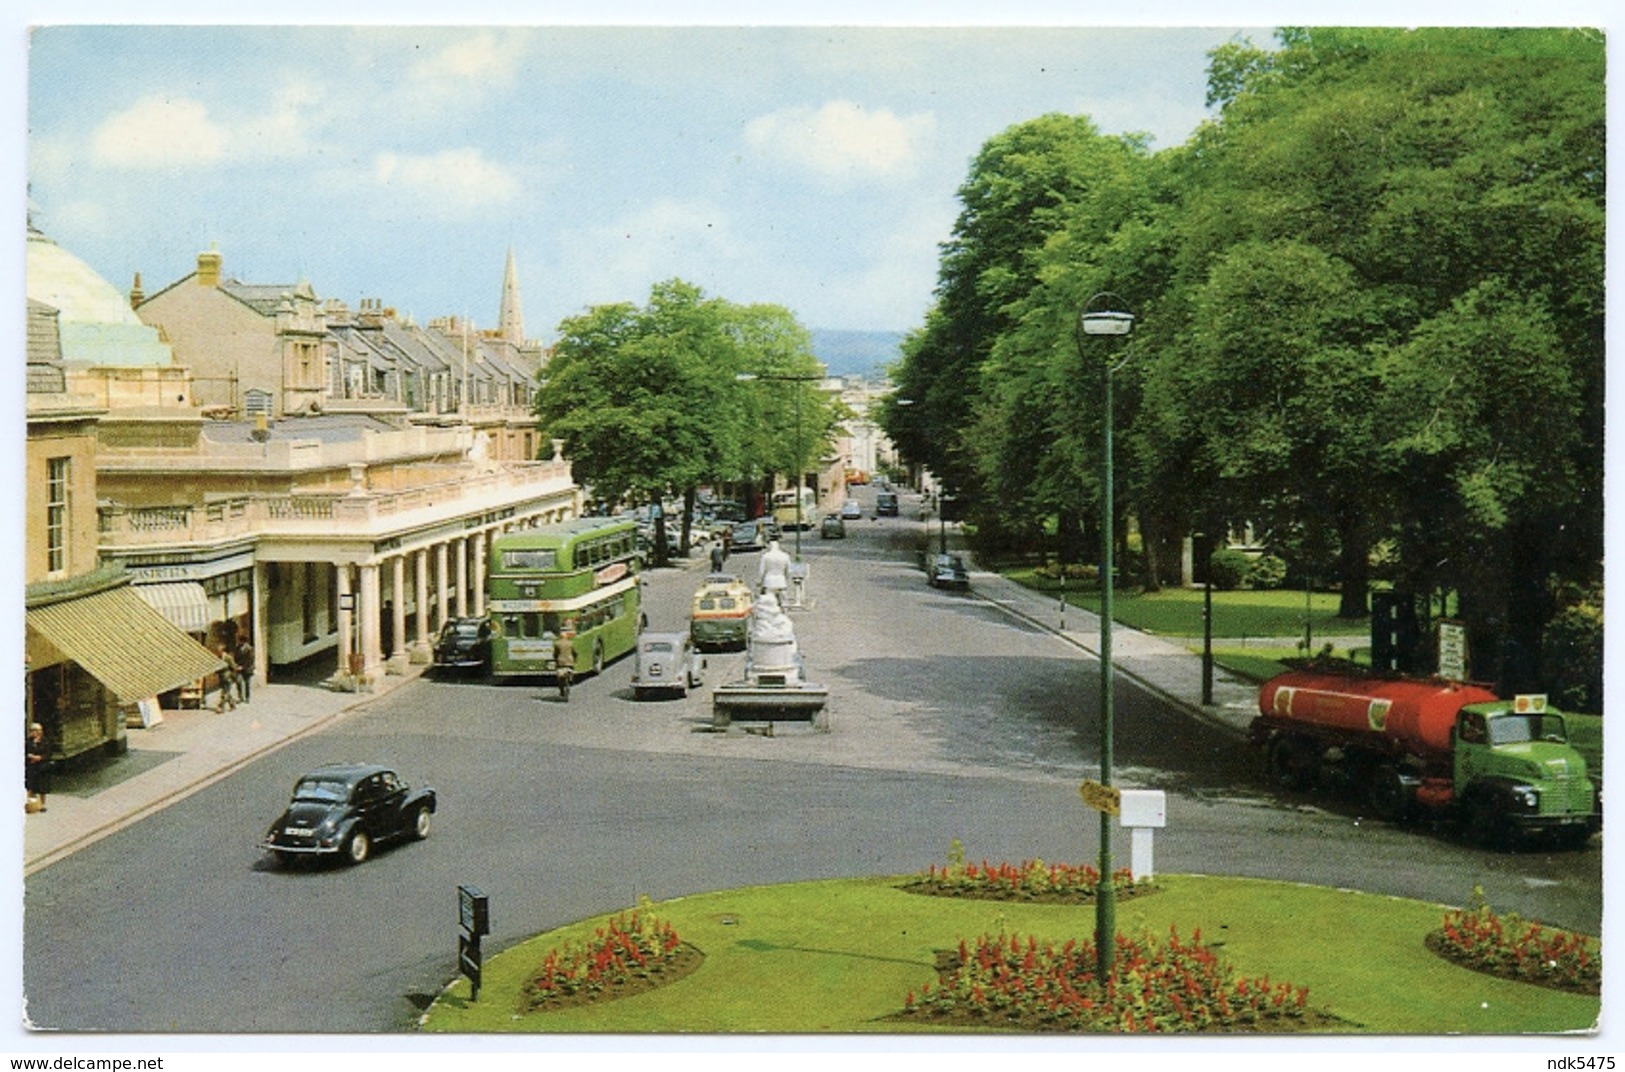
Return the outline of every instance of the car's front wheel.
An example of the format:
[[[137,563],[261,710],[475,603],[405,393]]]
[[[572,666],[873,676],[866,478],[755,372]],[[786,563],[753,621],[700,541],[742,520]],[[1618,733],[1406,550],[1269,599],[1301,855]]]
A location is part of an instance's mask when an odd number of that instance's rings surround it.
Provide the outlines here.
[[[349,838],[345,847],[345,855],[350,864],[362,864],[370,857],[371,840],[365,831],[357,830]]]
[[[418,808],[414,817],[413,832],[413,837],[418,840],[424,839],[429,835],[431,824],[431,812],[427,805],[423,805]]]

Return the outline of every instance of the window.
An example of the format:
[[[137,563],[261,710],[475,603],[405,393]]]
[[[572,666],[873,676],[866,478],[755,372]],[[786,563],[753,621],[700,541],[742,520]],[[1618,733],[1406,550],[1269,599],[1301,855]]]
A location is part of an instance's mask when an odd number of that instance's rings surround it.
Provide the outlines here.
[[[70,493],[71,459],[67,457],[48,458],[46,519],[47,527],[47,571],[53,573],[61,573],[67,569],[67,557],[70,522]]]

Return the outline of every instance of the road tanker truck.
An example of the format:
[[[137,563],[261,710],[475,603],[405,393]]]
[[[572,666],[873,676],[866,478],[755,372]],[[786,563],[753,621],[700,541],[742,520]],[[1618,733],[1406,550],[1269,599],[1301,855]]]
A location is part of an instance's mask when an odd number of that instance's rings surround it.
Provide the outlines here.
[[[1505,848],[1535,834],[1548,834],[1569,847],[1580,847],[1600,825],[1600,798],[1581,754],[1568,743],[1564,717],[1537,695],[1501,699],[1482,687],[1436,679],[1426,680],[1304,668],[1273,677],[1260,688],[1258,716],[1250,726],[1251,741],[1263,750],[1270,783],[1283,789],[1343,788],[1361,795],[1376,816],[1391,823],[1428,817],[1454,821],[1466,835],[1487,844]]]

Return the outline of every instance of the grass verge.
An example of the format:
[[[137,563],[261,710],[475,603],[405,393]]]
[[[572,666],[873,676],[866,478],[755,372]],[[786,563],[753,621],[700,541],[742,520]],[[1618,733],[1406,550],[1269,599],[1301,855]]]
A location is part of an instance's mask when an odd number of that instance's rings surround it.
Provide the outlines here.
[[[892,1021],[908,993],[935,979],[936,953],[983,934],[1031,934],[1043,942],[1093,936],[1094,907],[964,900],[916,895],[899,889],[900,877],[824,881],[722,891],[657,903],[655,910],[706,957],[699,970],[677,982],[627,999],[534,1013],[520,1011],[523,982],[551,948],[590,935],[608,915],[537,936],[486,960],[480,1000],[471,1002],[467,980],[455,981],[425,1014],[422,1029],[429,1032],[696,1034],[942,1033],[930,1024]],[[1202,933],[1239,972],[1309,987],[1308,1005],[1338,1018],[1338,1034],[1503,1034],[1587,1031],[1596,1025],[1600,999],[1495,978],[1450,964],[1427,950],[1425,940],[1444,918],[1442,906],[1354,892],[1241,878],[1159,875],[1160,894],[1119,902],[1116,925],[1122,934]]]

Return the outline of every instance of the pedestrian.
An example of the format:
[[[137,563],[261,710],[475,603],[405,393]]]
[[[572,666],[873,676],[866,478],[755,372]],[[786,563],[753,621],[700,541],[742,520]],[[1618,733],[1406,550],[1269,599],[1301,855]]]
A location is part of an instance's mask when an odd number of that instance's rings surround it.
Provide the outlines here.
[[[574,649],[573,630],[567,627],[560,631],[554,643],[553,654],[555,677],[561,699],[568,703],[576,656]]]
[[[28,728],[25,751],[25,787],[28,794],[37,804],[37,811],[46,811],[46,799],[50,786],[51,763],[42,725],[33,721]]]
[[[240,640],[234,654],[237,671],[238,695],[241,703],[249,702],[255,664],[253,647],[248,636],[244,635]]]
[[[718,540],[713,542],[710,553],[711,569],[713,573],[720,572],[723,568],[726,556],[722,540]]]
[[[224,665],[219,673],[220,690],[215,709],[218,714],[228,710],[235,710],[236,704],[235,695],[237,687],[237,668],[233,655],[223,643],[216,650]]]

